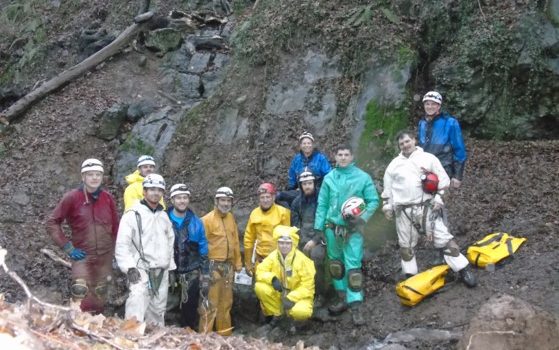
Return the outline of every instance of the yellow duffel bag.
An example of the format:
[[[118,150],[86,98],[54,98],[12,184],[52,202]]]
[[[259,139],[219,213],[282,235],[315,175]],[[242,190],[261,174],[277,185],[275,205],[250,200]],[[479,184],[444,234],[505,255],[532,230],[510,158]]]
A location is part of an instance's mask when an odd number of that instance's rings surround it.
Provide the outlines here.
[[[483,268],[491,264],[496,264],[507,257],[512,256],[516,251],[527,239],[525,238],[517,238],[505,233],[493,233],[486,236],[481,240],[470,246],[467,250],[467,258],[472,265]]]
[[[400,282],[396,285],[396,292],[399,297],[402,304],[408,306],[414,306],[428,296],[444,286],[445,282],[445,275],[448,273],[449,267],[448,265],[439,265],[409,278],[404,281]]]

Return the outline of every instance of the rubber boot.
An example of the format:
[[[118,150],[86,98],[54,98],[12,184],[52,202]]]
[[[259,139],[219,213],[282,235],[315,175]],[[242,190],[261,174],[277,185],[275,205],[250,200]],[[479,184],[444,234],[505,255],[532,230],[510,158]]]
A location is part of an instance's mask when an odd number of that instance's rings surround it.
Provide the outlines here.
[[[356,326],[361,326],[365,324],[365,320],[363,314],[361,304],[363,303],[359,302],[353,302],[350,307],[350,311],[352,318],[353,324]]]
[[[466,267],[459,271],[459,274],[463,282],[466,286],[471,288],[476,286],[477,284],[477,279],[471,268],[471,265],[467,265]]]
[[[343,292],[338,292],[338,300],[336,303],[329,306],[328,309],[330,313],[335,315],[340,314],[348,309],[348,305],[346,301],[346,294]]]
[[[321,295],[315,295],[313,306],[315,309],[323,307],[325,302],[325,298]]]
[[[435,249],[434,254],[435,252],[434,257],[432,263],[434,266],[445,264],[444,255],[444,250],[442,249]]]

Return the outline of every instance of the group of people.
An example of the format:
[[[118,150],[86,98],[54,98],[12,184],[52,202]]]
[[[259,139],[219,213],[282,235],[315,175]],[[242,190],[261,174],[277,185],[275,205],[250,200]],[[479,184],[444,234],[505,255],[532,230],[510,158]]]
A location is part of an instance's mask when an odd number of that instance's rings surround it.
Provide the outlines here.
[[[86,159],[81,166],[82,185],[65,194],[48,220],[47,228],[54,240],[72,259],[72,298],[83,310],[98,313],[103,311],[113,257],[129,283],[129,295],[126,302],[125,317],[163,325],[169,290],[178,294],[182,325],[203,332],[215,331],[228,336],[232,331],[230,311],[232,306],[234,277],[243,267],[237,223],[232,213],[234,194],[230,187],[220,187],[214,192],[214,209],[200,219],[189,207],[191,192],[185,184],[175,184],[170,188],[169,207],[164,202],[166,183],[162,176],[155,173],[155,160],[148,155],[138,158],[137,170],[125,178],[129,184],[124,193],[124,214],[119,221],[114,197],[101,187],[104,170],[102,162],[96,159]],[[303,322],[326,302],[326,274],[330,275],[337,298],[327,306],[330,313],[339,314],[349,310],[354,324],[361,325],[365,322],[362,309],[364,278],[362,268],[364,227],[379,206],[380,199],[372,178],[354,164],[352,147],[341,144],[334,149],[335,167],[331,167],[327,156],[314,148],[314,136],[306,131],[299,138],[300,151],[291,162],[287,191],[278,192],[272,183],[262,183],[257,187],[258,205],[250,214],[243,238],[245,272],[253,278],[254,289],[267,322],[273,325],[283,317]],[[420,236],[424,235],[439,250],[444,261],[459,274],[466,285],[475,287],[476,279],[443,220],[444,197],[446,188],[458,188],[461,184],[466,154],[459,124],[455,118],[441,110],[442,96],[433,90],[423,97],[425,116],[420,122],[417,139],[414,133],[402,130],[396,138],[400,153],[385,170],[381,209],[389,220],[395,218],[402,271],[406,277],[419,273],[414,251]],[[62,230],[64,221],[72,228],[69,239]]]

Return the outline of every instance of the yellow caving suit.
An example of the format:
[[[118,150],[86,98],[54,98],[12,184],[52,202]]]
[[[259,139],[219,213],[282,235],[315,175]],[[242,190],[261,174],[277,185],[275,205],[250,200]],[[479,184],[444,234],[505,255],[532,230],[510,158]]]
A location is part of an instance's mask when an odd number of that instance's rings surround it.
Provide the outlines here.
[[[278,248],[271,253],[256,267],[256,275],[255,292],[260,302],[264,315],[269,316],[279,316],[285,314],[295,320],[302,321],[310,318],[313,312],[313,303],[315,291],[314,279],[316,272],[313,261],[297,248],[299,238],[296,227],[278,226],[274,231],[274,241],[277,248],[277,239],[287,234],[291,237],[293,242],[291,251],[283,258]],[[282,306],[282,296],[295,303],[295,305],[285,313]],[[273,288],[272,280],[275,276],[279,279],[283,287],[284,291],[280,293]]]
[[[271,253],[277,246],[273,239],[273,229],[278,225],[290,226],[290,210],[276,204],[273,204],[268,210],[264,211],[259,207],[255,208],[251,213],[246,226],[244,237],[244,259],[246,270],[254,272],[255,266],[252,265],[252,259],[255,242],[257,239],[256,248],[256,254],[255,265],[256,265]]]
[[[232,334],[231,319],[230,312],[232,307],[233,299],[233,283],[235,271],[240,271],[242,267],[238,229],[234,217],[232,213],[223,214],[216,208],[202,218],[208,243],[208,255],[211,277],[208,298],[210,305],[209,309],[201,307],[199,329],[199,333],[207,333],[213,331],[214,323],[217,332],[221,335],[226,336]]]
[[[128,210],[138,202],[144,198],[143,193],[143,183],[144,177],[140,173],[138,169],[136,171],[126,176],[125,179],[127,181],[128,185],[125,190],[123,195],[124,199],[124,213]],[[163,198],[159,201],[165,210],[166,208]]]

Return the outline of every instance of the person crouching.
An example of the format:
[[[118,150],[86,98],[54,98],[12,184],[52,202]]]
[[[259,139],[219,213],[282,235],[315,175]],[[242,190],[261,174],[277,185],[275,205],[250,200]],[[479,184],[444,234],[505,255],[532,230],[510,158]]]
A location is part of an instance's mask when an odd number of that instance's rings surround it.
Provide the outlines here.
[[[271,253],[257,266],[256,275],[255,292],[260,302],[264,314],[269,322],[276,322],[282,315],[297,321],[304,321],[311,317],[313,310],[313,302],[315,291],[314,278],[316,273],[313,261],[297,248],[299,239],[297,227],[278,225],[273,229],[273,237],[277,244],[277,249]]]

